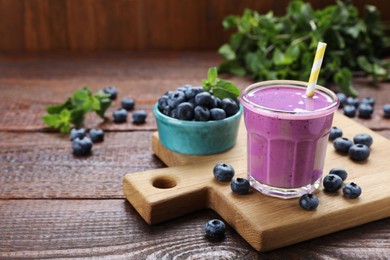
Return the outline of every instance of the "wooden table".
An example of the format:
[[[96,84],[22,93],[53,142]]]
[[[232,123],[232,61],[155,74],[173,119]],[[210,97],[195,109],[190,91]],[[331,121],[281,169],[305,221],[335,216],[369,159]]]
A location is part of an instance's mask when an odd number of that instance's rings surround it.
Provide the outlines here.
[[[266,253],[258,253],[231,228],[227,227],[226,238],[220,242],[211,242],[204,238],[204,224],[210,219],[220,217],[212,210],[205,210],[154,226],[147,225],[134,209],[124,198],[122,191],[122,179],[125,174],[163,167],[163,163],[151,151],[151,136],[156,127],[151,111],[152,105],[162,93],[186,83],[197,85],[206,75],[208,67],[217,65],[221,59],[214,53],[121,53],[111,54],[96,54],[0,55],[0,258],[33,258],[98,257],[132,259],[170,259],[199,258],[248,259],[266,258],[279,259],[306,257],[310,258],[383,259],[390,256],[390,219],[385,219]],[[112,110],[120,105],[120,99],[127,96],[135,98],[137,109],[147,109],[149,116],[145,125],[113,124],[110,119],[105,122],[94,116],[87,117],[86,127],[101,127],[106,131],[105,142],[94,146],[92,156],[82,158],[72,156],[69,137],[47,130],[41,120],[47,105],[60,103],[75,90],[87,84],[94,92],[111,84],[119,88],[119,97],[107,114],[111,119]],[[382,118],[382,104],[390,102],[390,83],[384,83],[374,86],[365,78],[355,78],[355,85],[361,97],[372,96],[377,102],[374,116],[371,120],[355,119],[390,139],[390,121]],[[243,88],[250,83],[250,79],[225,76]]]

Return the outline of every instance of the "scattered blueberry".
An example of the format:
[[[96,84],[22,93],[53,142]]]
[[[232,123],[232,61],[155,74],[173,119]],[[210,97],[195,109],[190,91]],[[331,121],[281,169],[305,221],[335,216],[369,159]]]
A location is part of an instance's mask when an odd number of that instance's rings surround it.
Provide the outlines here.
[[[83,128],[73,128],[72,130],[71,128],[70,136],[70,140],[72,141],[77,138],[82,138],[86,136],[86,130]]]
[[[226,115],[228,117],[237,113],[239,109],[239,107],[235,101],[233,99],[229,98],[226,98],[222,99],[222,107],[224,111],[225,109]]]
[[[90,153],[92,148],[92,143],[91,139],[87,137],[84,137],[80,138],[78,137],[72,141],[72,150],[74,155],[81,156],[86,155]]]
[[[362,161],[367,160],[370,154],[370,150],[369,147],[363,144],[354,144],[349,150],[349,157],[354,161]]]
[[[309,211],[314,210],[318,207],[319,203],[319,201],[317,197],[313,194],[305,194],[301,196],[299,200],[299,205],[304,209]]]
[[[192,104],[188,102],[183,102],[177,106],[175,118],[182,120],[192,120],[194,117],[194,108]]]
[[[170,93],[168,97],[168,106],[172,107],[170,108],[175,108],[181,103],[186,101],[186,99],[185,94],[181,91],[175,91],[171,93]]]
[[[109,86],[105,88],[104,87],[103,92],[110,95],[109,97],[111,100],[115,100],[117,97],[118,92],[116,88],[113,86]]]
[[[114,110],[113,114],[113,118],[115,123],[119,123],[126,122],[127,120],[127,111],[125,109],[122,108]]]
[[[343,108],[344,115],[351,118],[354,117],[355,117],[356,113],[356,107],[352,105],[345,105]]]
[[[143,110],[138,110],[134,112],[133,111],[132,118],[133,121],[131,122],[134,124],[141,124],[145,123],[146,118],[147,116],[147,112]]]
[[[343,191],[344,197],[352,199],[356,198],[360,196],[362,191],[360,186],[353,182],[349,183],[348,183],[344,186]]]
[[[349,150],[353,144],[354,143],[350,140],[346,138],[342,137],[338,137],[333,141],[333,145],[336,151],[342,153],[348,153]]]
[[[99,142],[103,142],[104,140],[104,131],[101,129],[91,129],[89,132],[89,134],[90,138],[93,143]]]
[[[122,108],[127,109],[125,110],[130,111],[134,109],[135,103],[133,99],[131,98],[123,98],[121,102],[121,104]]]
[[[211,120],[221,120],[225,118],[226,118],[226,113],[223,109],[217,108],[212,108],[214,109],[210,109],[210,116]]]
[[[373,144],[373,139],[370,135],[366,134],[358,134],[354,136],[353,140],[354,144],[363,144],[369,147]]]
[[[341,129],[337,127],[332,127],[330,131],[329,138],[329,140],[333,141],[335,139],[339,137],[342,137],[343,133]]]
[[[231,188],[233,192],[237,194],[242,195],[249,193],[249,191],[250,185],[248,180],[243,178],[236,178],[231,181]]]
[[[194,110],[194,116],[196,121],[208,121],[210,118],[210,113],[209,109],[202,106],[196,106]]]
[[[370,106],[374,107],[375,103],[375,102],[374,98],[370,97],[365,97],[367,98],[364,98],[360,100],[360,104],[365,103],[365,104],[369,104]]]
[[[195,101],[197,105],[205,106],[206,107],[210,108],[214,103],[214,101],[210,93],[208,92],[201,92],[195,96]]]
[[[224,237],[226,228],[224,222],[218,219],[212,219],[214,220],[209,220],[205,225],[205,233],[207,237],[211,238],[216,239]]]
[[[358,114],[360,118],[370,118],[373,113],[373,107],[371,105],[364,103],[363,103],[359,105],[358,110]]]
[[[232,165],[224,163],[217,163],[213,169],[214,177],[219,181],[226,182],[230,182],[232,179],[235,173],[234,169],[232,166]]]
[[[343,181],[345,181],[348,175],[345,169],[339,168],[332,168],[329,173],[330,176],[331,174],[339,176]]]
[[[384,117],[386,118],[390,118],[390,104],[385,104],[383,107]]]
[[[347,106],[348,105],[351,105],[355,107],[356,108],[357,108],[360,102],[360,100],[358,98],[348,97],[346,101]]]
[[[347,104],[347,98],[345,94],[341,92],[340,92],[336,94],[340,102],[340,108],[341,108],[345,105]]]
[[[333,174],[329,174],[325,176],[323,180],[323,184],[325,191],[330,192],[334,192],[340,189],[342,185],[343,180],[342,179],[340,176]]]

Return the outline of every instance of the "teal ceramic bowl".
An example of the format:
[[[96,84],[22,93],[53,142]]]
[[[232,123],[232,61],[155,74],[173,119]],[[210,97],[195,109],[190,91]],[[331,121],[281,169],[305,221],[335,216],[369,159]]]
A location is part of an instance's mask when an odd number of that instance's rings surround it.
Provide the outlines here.
[[[203,121],[190,121],[180,120],[166,116],[159,111],[156,103],[153,110],[156,119],[160,141],[165,147],[175,152],[190,155],[206,155],[220,153],[232,148],[235,144],[237,139],[238,130],[243,109],[242,104],[240,107],[239,112],[232,116],[221,120],[201,122]]]

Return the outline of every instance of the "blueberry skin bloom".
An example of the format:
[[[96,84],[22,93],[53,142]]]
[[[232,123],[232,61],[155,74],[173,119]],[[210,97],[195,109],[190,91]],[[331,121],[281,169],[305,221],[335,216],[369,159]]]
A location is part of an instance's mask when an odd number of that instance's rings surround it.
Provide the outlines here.
[[[390,104],[385,104],[383,107],[383,111],[385,119],[386,118],[390,118]]]
[[[128,111],[133,110],[135,105],[135,101],[131,98],[123,98],[121,102],[121,107]]]
[[[138,110],[136,111],[132,114],[133,124],[141,124],[145,123],[145,121],[147,117],[147,112],[143,110]]]
[[[195,101],[197,105],[199,105],[204,106],[209,108],[215,105],[214,100],[209,92],[201,92],[195,96]]]
[[[359,116],[361,118],[370,118],[373,113],[373,107],[370,105],[366,103],[361,103],[363,104],[360,104],[358,108]]]
[[[341,153],[345,153],[346,154],[349,150],[351,146],[352,148],[353,143],[352,141],[346,138],[341,137],[337,137],[333,142],[333,145],[336,151]]]
[[[341,108],[345,105],[347,104],[347,98],[345,94],[341,92],[340,92],[336,94],[340,102],[340,108]]]
[[[317,197],[315,195],[311,194],[305,194],[301,196],[299,200],[299,204],[301,207],[302,208],[309,211],[314,210],[318,207],[319,203],[319,201]]]
[[[217,108],[214,108],[210,109],[210,114],[211,120],[221,120],[225,118],[226,118],[226,113],[223,109]]]
[[[357,107],[358,107],[358,106],[360,102],[360,100],[358,98],[348,97],[346,101],[347,105],[351,105]]]
[[[210,118],[210,112],[208,108],[201,106],[196,106],[194,110],[194,117],[196,121],[208,121]]]
[[[370,135],[366,134],[358,134],[354,136],[353,140],[354,144],[363,144],[369,147],[373,144],[373,139]]]
[[[332,127],[330,131],[329,138],[329,140],[333,141],[335,139],[339,137],[342,137],[343,133],[341,129],[337,127]]]
[[[103,142],[104,140],[104,131],[101,129],[91,129],[89,132],[89,134],[90,138],[93,143],[99,142]]]
[[[109,97],[111,100],[115,100],[117,97],[118,92],[116,88],[113,86],[109,86],[103,89],[103,91],[104,93],[109,94]]]
[[[175,91],[171,93],[170,93],[168,97],[168,102],[167,100],[168,105],[172,108],[176,108],[179,104],[185,102],[186,100],[186,98],[184,92],[180,91]]]
[[[80,139],[86,136],[86,130],[83,128],[73,128],[71,131],[70,136],[70,140],[72,141],[77,138],[81,138]]]
[[[361,105],[363,103],[368,104],[373,107],[374,107],[375,103],[375,102],[374,98],[370,97],[366,97],[360,100]]]
[[[249,193],[250,184],[249,181],[243,178],[235,178],[237,179],[233,179],[231,183],[231,188],[233,192],[237,194],[242,195]]]
[[[229,98],[226,98],[222,99],[222,107],[225,112],[227,117],[231,116],[237,113],[239,109],[239,107],[235,101],[233,99]]]
[[[214,177],[219,181],[226,182],[230,182],[232,179],[235,173],[234,169],[232,166],[232,165],[224,163],[219,163],[217,164],[216,164],[213,170]]]
[[[352,105],[345,105],[343,108],[344,115],[351,118],[354,117],[355,117],[356,113],[356,107]]]
[[[177,106],[176,115],[177,119],[184,120],[192,120],[194,117],[194,108],[192,104],[188,102],[183,102]]]
[[[360,186],[353,182],[346,184],[343,189],[343,193],[344,197],[352,199],[359,197],[361,195],[362,191]]]
[[[127,120],[127,111],[125,109],[121,108],[116,110],[113,113],[114,124],[115,123],[119,123],[126,122]]]
[[[348,153],[350,158],[354,161],[363,161],[367,160],[370,154],[370,150],[369,147],[363,144],[355,144],[350,148]]]
[[[338,176],[344,181],[346,180],[348,175],[346,170],[341,168],[332,168],[329,173],[329,174],[333,174]]]
[[[72,143],[72,150],[74,155],[79,156],[83,156],[88,154],[91,152],[92,146],[93,145],[91,139],[87,137],[82,137],[84,138],[76,138]]]
[[[214,238],[220,238],[224,237],[226,229],[224,222],[218,219],[212,219],[214,220],[209,220],[205,225],[205,233],[207,237]]]
[[[330,192],[335,192],[341,188],[342,186],[342,182],[343,182],[342,178],[337,175],[332,174],[328,174],[330,175],[325,176],[323,182],[323,184],[325,191]]]

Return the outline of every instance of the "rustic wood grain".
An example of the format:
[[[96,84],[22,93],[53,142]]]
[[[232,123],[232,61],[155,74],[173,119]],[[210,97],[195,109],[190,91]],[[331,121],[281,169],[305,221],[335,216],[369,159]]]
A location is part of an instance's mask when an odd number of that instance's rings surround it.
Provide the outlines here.
[[[216,213],[210,210],[205,210],[154,226],[149,226],[141,219],[136,211],[124,200],[0,200],[0,258],[4,259],[17,258],[44,258],[91,257],[123,259],[176,259],[282,259],[287,257],[297,259],[307,258],[316,259],[386,259],[390,252],[390,219],[386,219],[322,237],[267,253],[257,253],[228,225],[224,241],[208,241],[204,235],[204,225],[209,219],[220,218]]]
[[[73,51],[148,50],[216,50],[220,45],[228,40],[229,32],[224,31],[222,24],[223,18],[232,14],[241,15],[245,8],[251,8],[261,13],[265,13],[271,10],[277,15],[285,14],[286,7],[290,1],[254,0],[162,0],[158,1],[152,0],[58,0],[0,0],[0,33],[2,40],[0,44],[0,51],[55,51],[62,50]],[[383,20],[390,20],[390,12],[386,5],[386,1],[375,0],[377,1],[353,1],[361,12],[366,3],[377,5],[381,12]],[[314,8],[321,8],[330,4],[334,4],[334,0],[312,1],[311,3]]]
[[[1,132],[0,137],[0,199],[24,198],[123,198],[122,185],[122,178],[127,173],[136,172],[163,167],[162,163],[153,154],[151,150],[151,132],[136,131],[138,132],[109,132],[105,134],[105,142],[93,145],[91,156],[83,157],[76,157],[71,154],[71,143],[68,136],[51,133],[29,133]]]

